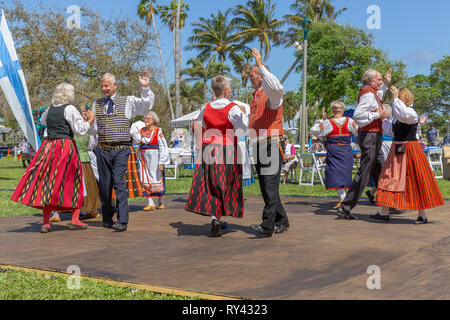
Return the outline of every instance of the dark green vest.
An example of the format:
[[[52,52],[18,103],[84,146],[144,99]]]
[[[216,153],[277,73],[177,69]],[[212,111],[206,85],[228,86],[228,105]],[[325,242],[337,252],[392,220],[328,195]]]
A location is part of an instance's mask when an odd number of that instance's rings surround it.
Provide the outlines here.
[[[66,120],[64,115],[65,109],[68,105],[67,104],[58,107],[50,106],[47,116],[47,135],[48,133],[47,139],[72,139],[74,136],[72,129],[68,121]]]

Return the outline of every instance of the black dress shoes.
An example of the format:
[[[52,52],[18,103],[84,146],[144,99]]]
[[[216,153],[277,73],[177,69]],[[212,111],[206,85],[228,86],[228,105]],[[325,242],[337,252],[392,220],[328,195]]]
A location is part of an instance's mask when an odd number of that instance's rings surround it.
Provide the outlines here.
[[[423,224],[427,224],[427,218],[418,217],[418,219],[413,223],[417,225]]]
[[[127,224],[117,223],[116,223],[111,227],[118,232],[122,232],[127,230]]]
[[[393,215],[398,214],[400,214],[404,212],[405,211],[394,208],[389,208],[389,214],[395,214]]]
[[[114,223],[103,223],[103,227],[106,228],[110,229],[113,228]]]
[[[267,237],[271,237],[273,233],[273,231],[268,229],[263,228],[261,225],[254,224],[249,227],[254,231],[255,231],[260,235],[266,236]]]
[[[389,215],[380,215],[380,213],[375,214],[377,215],[370,215],[369,217],[372,219],[383,220],[381,221],[389,222]]]
[[[374,205],[376,204],[376,200],[374,196],[372,195],[371,194],[369,189],[367,192],[366,190],[366,194],[369,199],[370,202]]]
[[[211,222],[211,232],[213,237],[220,237],[222,234],[223,233],[221,228],[221,224],[217,219],[213,219]]]
[[[338,208],[337,213],[338,215],[346,219],[351,220],[356,220],[357,218],[355,216],[351,215],[350,211],[347,210],[342,207],[342,205]]]
[[[280,225],[282,226],[277,226],[274,232],[276,234],[280,234],[286,231],[288,231],[289,227],[284,225]]]

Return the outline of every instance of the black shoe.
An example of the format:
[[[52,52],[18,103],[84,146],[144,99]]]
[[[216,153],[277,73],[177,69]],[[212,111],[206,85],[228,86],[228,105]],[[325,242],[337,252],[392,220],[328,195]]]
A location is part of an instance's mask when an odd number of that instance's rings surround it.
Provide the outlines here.
[[[357,218],[355,216],[351,215],[350,211],[347,210],[342,207],[342,205],[338,208],[337,213],[338,215],[346,219],[351,220],[356,220]]]
[[[277,226],[274,232],[277,234],[280,234],[286,231],[288,231],[289,227],[284,225],[280,225],[282,226]]]
[[[228,228],[228,223],[226,222],[220,222],[220,228],[223,230]]]
[[[118,232],[122,232],[127,230],[127,224],[117,223],[113,225],[112,228]]]
[[[380,213],[375,214],[377,215],[370,215],[369,217],[372,219],[383,220],[381,221],[389,222],[389,215],[380,215]]]
[[[254,224],[250,226],[250,228],[258,233],[258,234],[263,235],[267,237],[271,237],[273,233],[273,231],[272,230],[263,228],[261,225]]]
[[[404,212],[405,211],[394,208],[389,208],[389,214],[395,214],[393,215],[398,214],[400,214]]]
[[[103,223],[103,227],[106,228],[110,229],[113,228],[114,223]]]
[[[427,218],[423,219],[422,217],[418,217],[418,219],[413,223],[417,225],[423,224],[427,224]]]
[[[374,205],[376,205],[376,198],[372,195],[371,194],[369,189],[367,192],[366,190],[366,194],[369,199],[370,202]]]
[[[222,235],[221,224],[218,220],[214,219],[211,222],[211,232],[214,238],[215,237],[220,237]]]

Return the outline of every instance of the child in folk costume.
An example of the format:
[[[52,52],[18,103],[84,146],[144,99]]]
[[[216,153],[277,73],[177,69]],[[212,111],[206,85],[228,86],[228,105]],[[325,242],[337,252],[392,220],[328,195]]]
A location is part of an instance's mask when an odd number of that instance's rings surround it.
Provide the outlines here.
[[[212,86],[216,99],[202,108],[197,120],[205,130],[203,137],[202,151],[196,161],[196,165],[192,184],[185,210],[199,214],[211,217],[211,231],[214,238],[222,235],[220,220],[222,216],[232,216],[238,218],[243,218],[242,165],[238,163],[237,151],[237,135],[245,135],[248,129],[248,116],[245,112],[245,108],[229,100],[231,90],[230,81],[220,75],[212,79]]]
[[[141,185],[144,191],[143,196],[148,198],[148,205],[143,209],[146,211],[151,211],[155,209],[164,209],[163,198],[166,191],[164,169],[164,165],[170,164],[168,146],[161,129],[155,126],[159,124],[159,119],[155,112],[151,112],[144,117],[145,126],[132,126],[131,134],[135,143],[139,143],[140,147],[138,151],[138,157],[141,165],[140,176]],[[152,197],[158,197],[158,206],[156,207]]]
[[[426,224],[428,219],[424,210],[443,205],[444,201],[433,173],[417,138],[417,129],[419,122],[422,122],[413,108],[414,97],[408,89],[404,88],[397,89],[392,85],[391,90],[394,100],[392,105],[393,109],[394,119],[392,123],[392,132],[394,139],[389,155],[383,167],[379,178],[376,204],[383,207],[381,211],[375,215],[371,215],[370,218],[385,221],[389,221],[389,207],[405,210],[419,210],[419,215],[415,224]]]
[[[351,144],[351,134],[356,135],[358,128],[355,122],[351,118],[343,116],[345,109],[345,105],[340,101],[334,101],[330,104],[335,117],[318,122],[311,130],[312,134],[320,138],[327,137],[327,153],[325,173],[325,183],[326,189],[336,189],[340,200],[335,209],[339,207],[346,195],[345,190],[350,188],[352,184],[353,154]]]
[[[41,228],[41,233],[51,232],[50,217],[52,210],[72,210],[72,221],[69,225],[70,230],[86,229],[87,225],[79,221],[79,215],[83,202],[83,194],[84,196],[82,165],[75,143],[73,139],[74,135],[80,136],[86,134],[95,118],[92,112],[87,113],[87,123],[78,111],[72,104],[75,99],[73,85],[62,83],[56,87],[52,100],[52,105],[42,116],[41,122],[47,125],[47,136],[20,181],[12,196],[11,200],[36,208],[43,210],[43,224]]]

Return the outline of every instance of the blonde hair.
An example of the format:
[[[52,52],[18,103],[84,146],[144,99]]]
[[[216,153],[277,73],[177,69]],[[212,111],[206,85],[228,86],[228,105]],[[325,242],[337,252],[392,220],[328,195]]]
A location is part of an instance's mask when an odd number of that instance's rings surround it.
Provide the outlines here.
[[[73,104],[75,99],[75,89],[73,85],[66,83],[61,83],[56,87],[51,101],[53,105],[69,104]]]
[[[224,93],[225,89],[230,88],[231,88],[230,83],[228,79],[222,76],[217,76],[212,79],[211,86],[213,90],[216,97],[222,96]]]
[[[366,85],[375,77],[376,77],[379,72],[377,70],[373,69],[369,69],[365,71],[362,77],[362,83]]]
[[[405,103],[405,105],[409,107],[409,106],[413,105],[414,100],[414,96],[411,92],[411,91],[406,88],[403,87],[398,90],[398,97],[401,101]]]
[[[154,111],[150,111],[146,116],[150,116],[152,118],[154,125],[158,125],[160,122],[159,118],[155,112]]]
[[[335,109],[342,109],[342,112],[339,112],[339,114],[342,113],[342,114],[344,113],[345,105],[344,103],[338,100],[336,100],[332,102],[331,105],[330,105],[334,113],[337,113],[334,111],[338,111]]]

